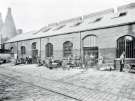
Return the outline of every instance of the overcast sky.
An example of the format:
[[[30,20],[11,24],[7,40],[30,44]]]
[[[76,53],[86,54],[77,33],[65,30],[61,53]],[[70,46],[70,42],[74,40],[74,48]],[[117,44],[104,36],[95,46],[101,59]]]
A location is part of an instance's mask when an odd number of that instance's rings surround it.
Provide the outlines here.
[[[40,29],[42,27],[50,23],[57,22],[63,20],[68,19],[79,16],[89,14],[89,13],[110,8],[121,5],[130,3],[131,2],[135,2],[135,0],[0,0],[0,12],[2,13],[2,17],[4,21],[5,20],[5,16],[7,12],[7,8],[10,7],[12,8],[12,14],[14,18],[17,29],[21,28],[24,32],[34,30]]]

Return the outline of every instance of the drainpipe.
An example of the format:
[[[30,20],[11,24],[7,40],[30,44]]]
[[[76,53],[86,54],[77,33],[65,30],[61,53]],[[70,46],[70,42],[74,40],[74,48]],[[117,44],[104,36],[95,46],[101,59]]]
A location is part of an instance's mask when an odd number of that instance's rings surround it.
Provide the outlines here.
[[[126,57],[126,36],[125,38],[125,59]]]
[[[18,55],[18,40],[17,42],[17,57]]]
[[[80,57],[81,61],[80,59],[81,63],[81,69],[82,67],[82,43],[81,32],[79,32],[80,34]]]
[[[41,37],[40,39],[40,59],[41,57]]]

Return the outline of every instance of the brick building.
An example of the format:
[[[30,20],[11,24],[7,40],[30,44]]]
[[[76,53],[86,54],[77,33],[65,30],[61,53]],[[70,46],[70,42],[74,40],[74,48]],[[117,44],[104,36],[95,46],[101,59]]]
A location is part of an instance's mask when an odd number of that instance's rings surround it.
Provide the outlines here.
[[[85,62],[86,60],[85,56],[87,55],[90,57],[94,57],[94,59],[93,63],[96,64],[99,57],[101,55],[104,59],[104,63],[113,63],[116,58],[119,58],[123,51],[127,52],[126,53],[126,58],[129,60],[134,60],[135,58],[135,5],[134,3],[126,5],[117,8],[117,11],[114,11],[114,9],[109,9],[99,12],[94,13],[71,19],[63,21],[61,21],[57,23],[50,24],[44,27],[39,30],[21,34],[14,37],[9,40],[5,43],[5,48],[11,50],[11,52],[18,54],[19,58],[24,58],[27,56],[32,56],[34,60],[38,57],[41,57],[41,59],[46,59],[44,58],[49,57],[53,56],[56,59],[63,59],[64,57],[73,56],[81,57],[82,61]]]

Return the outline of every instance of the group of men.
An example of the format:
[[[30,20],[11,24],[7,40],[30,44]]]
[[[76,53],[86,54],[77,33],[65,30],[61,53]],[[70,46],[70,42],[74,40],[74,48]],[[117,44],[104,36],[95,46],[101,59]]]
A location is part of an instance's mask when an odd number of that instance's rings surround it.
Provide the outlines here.
[[[120,57],[120,72],[122,72],[124,67],[125,61],[125,52],[123,51]],[[89,64],[88,64],[90,60],[92,60],[92,58],[95,62],[95,57],[87,54],[85,56],[85,67],[87,68]],[[102,56],[101,57],[101,53],[98,58],[98,63],[99,65],[103,64],[104,60]],[[92,61],[90,62],[92,63]]]
[[[32,58],[33,57],[29,56],[25,58],[20,58],[16,55],[18,54],[14,54],[14,63],[17,64],[25,63],[26,64],[32,64]]]

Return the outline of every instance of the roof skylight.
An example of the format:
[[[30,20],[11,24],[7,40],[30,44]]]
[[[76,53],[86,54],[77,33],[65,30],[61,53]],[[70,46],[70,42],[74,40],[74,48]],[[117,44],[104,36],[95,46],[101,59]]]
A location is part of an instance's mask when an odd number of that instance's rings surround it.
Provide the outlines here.
[[[115,16],[111,19],[116,18],[122,17],[127,15],[127,12],[122,12],[120,13],[116,16]]]
[[[89,22],[89,25],[91,23],[95,23],[101,21],[103,17],[98,17],[100,18],[97,18],[93,21]]]
[[[119,14],[119,17],[126,16],[127,14],[127,12],[123,12]]]
[[[76,27],[80,25],[81,23],[82,25],[82,22],[78,22],[69,27]]]
[[[58,27],[53,30],[53,31],[62,29],[62,28],[66,26],[67,25],[62,25]]]
[[[92,22],[98,22],[103,18],[101,17],[96,19]]]
[[[42,31],[43,32],[47,32],[47,31],[51,30],[51,28],[47,28]]]

